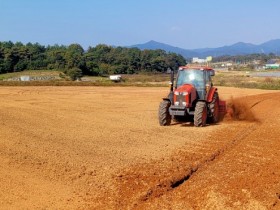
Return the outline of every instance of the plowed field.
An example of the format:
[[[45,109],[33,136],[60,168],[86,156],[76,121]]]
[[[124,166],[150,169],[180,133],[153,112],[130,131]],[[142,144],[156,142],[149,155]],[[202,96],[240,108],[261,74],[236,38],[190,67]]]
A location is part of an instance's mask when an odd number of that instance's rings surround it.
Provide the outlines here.
[[[246,105],[255,117],[248,121],[235,121],[225,118],[223,122],[201,128],[196,128],[189,124],[174,123],[166,128],[158,126],[157,109],[162,97],[167,96],[168,88],[106,87],[1,87],[0,94],[0,209],[280,209],[280,92],[219,87],[220,97],[227,100],[233,97],[235,101],[240,102],[241,111]]]

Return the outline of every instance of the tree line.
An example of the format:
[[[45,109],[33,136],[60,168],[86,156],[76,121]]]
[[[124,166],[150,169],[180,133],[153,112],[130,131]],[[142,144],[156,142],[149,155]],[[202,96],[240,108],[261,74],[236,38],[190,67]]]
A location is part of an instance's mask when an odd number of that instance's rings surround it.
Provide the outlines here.
[[[0,42],[0,73],[18,72],[25,70],[61,70],[67,73],[68,72],[78,71],[79,74],[87,75],[102,76],[112,74],[132,74],[142,72],[164,72],[169,68],[176,69],[178,66],[186,64],[186,60],[180,55],[173,53],[166,52],[162,50],[141,50],[137,48],[114,47],[102,44],[84,50],[82,46],[78,44],[72,44],[68,46],[61,45],[45,46],[38,43],[30,43],[24,44],[20,42],[13,43],[9,41],[7,42]]]
[[[268,54],[259,53],[255,53],[255,54],[242,55],[238,55],[234,56],[227,55],[216,57],[213,58],[213,62],[226,62],[231,61],[231,62],[243,64],[252,63],[252,62],[257,60],[260,61],[260,64],[264,64],[268,62],[269,60],[278,59],[280,58],[280,56],[278,56],[272,53]]]

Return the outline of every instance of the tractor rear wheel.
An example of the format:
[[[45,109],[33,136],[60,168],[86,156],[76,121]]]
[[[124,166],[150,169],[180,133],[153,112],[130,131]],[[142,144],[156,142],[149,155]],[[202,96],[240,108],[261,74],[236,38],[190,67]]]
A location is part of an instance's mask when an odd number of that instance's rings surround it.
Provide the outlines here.
[[[194,115],[194,125],[197,127],[202,127],[206,125],[207,115],[207,110],[206,103],[202,101],[200,101],[196,103],[196,105]]]
[[[158,116],[159,118],[159,124],[162,126],[167,126],[171,124],[171,120],[172,118],[169,112],[169,108],[171,104],[170,101],[165,100],[161,102],[159,106]]]
[[[219,120],[219,97],[217,92],[215,92],[213,96],[213,100],[210,102],[209,107],[209,108],[211,112],[211,119],[210,117],[211,123],[217,123]]]

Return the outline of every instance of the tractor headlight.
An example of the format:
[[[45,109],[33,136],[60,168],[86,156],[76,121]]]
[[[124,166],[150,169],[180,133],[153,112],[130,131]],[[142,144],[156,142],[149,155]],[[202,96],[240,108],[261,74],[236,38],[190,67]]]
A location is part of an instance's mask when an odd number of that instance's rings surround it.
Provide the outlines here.
[[[179,102],[177,100],[174,104],[175,106],[179,106]]]
[[[179,95],[179,92],[177,91],[174,92],[175,95]]]
[[[182,95],[184,96],[188,95],[188,92],[183,92]]]
[[[185,106],[188,104],[186,102],[182,102],[182,105]]]

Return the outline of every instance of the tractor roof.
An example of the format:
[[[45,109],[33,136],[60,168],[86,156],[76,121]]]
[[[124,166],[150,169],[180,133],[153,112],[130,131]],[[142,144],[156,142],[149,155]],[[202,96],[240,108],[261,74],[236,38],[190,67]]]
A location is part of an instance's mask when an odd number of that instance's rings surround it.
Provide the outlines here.
[[[210,70],[208,71],[215,70],[211,68],[206,66],[181,66],[180,65],[179,70]]]

